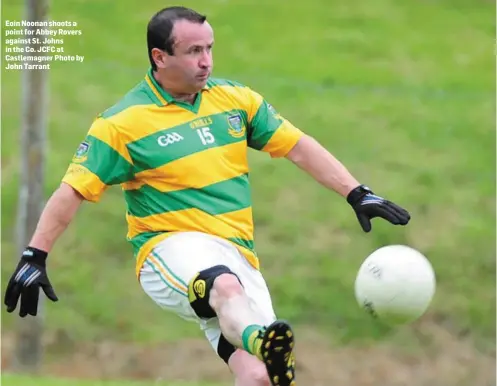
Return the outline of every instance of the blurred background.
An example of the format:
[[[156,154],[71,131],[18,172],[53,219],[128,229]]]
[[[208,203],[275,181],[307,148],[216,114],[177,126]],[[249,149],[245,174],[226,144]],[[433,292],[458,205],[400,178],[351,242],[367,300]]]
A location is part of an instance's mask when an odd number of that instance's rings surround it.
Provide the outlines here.
[[[413,219],[406,229],[375,220],[372,234],[363,234],[350,207],[340,197],[323,188],[286,160],[272,160],[265,154],[250,152],[257,250],[273,297],[276,313],[296,324],[299,385],[370,386],[495,386],[495,73],[493,52],[495,32],[494,3],[482,0],[395,1],[391,0],[309,0],[302,2],[238,0],[182,1],[207,16],[215,31],[214,76],[237,80],[259,91],[290,121],[322,142],[363,182],[379,193],[408,208]],[[109,190],[100,204],[86,204],[49,256],[49,275],[61,301],[44,305],[42,317],[30,322],[2,310],[2,379],[5,385],[103,385],[219,386],[230,384],[230,373],[212,351],[198,327],[160,309],[143,293],[135,278],[132,251],[125,239],[126,229],[124,200],[118,187]],[[72,156],[97,114],[110,106],[142,79],[148,68],[145,28],[150,17],[162,7],[178,4],[155,0],[69,0],[49,2],[48,19],[77,22],[82,35],[63,37],[64,54],[84,56],[84,62],[53,62],[47,78],[47,102],[40,111],[46,113],[46,157],[44,177],[28,159],[20,133],[29,107],[39,101],[23,97],[20,71],[2,70],[2,294],[19,257],[19,242],[22,229],[17,220],[23,169],[43,182],[42,200],[46,200],[60,182]],[[373,320],[354,302],[353,283],[361,262],[374,248],[393,243],[409,244],[427,255],[437,272],[438,289],[428,314],[412,325],[391,329]],[[24,1],[3,0],[3,21],[25,19]]]

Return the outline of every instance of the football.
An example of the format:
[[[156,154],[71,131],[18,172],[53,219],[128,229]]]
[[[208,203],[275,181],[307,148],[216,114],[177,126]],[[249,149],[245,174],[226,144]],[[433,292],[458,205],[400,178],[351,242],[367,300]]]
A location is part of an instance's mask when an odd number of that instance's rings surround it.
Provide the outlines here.
[[[426,312],[430,305],[436,289],[436,279],[434,270],[428,259],[421,253],[415,249],[404,245],[389,245],[377,249],[366,258],[360,267],[355,280],[355,296],[359,305],[374,317],[390,324],[402,324],[412,322],[419,318]]]

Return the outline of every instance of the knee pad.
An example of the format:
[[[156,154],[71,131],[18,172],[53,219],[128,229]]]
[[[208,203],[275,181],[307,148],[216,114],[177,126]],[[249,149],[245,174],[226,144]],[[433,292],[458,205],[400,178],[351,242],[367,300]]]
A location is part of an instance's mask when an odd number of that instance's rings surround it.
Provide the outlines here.
[[[212,288],[215,279],[222,274],[232,274],[240,281],[237,275],[230,270],[226,265],[217,265],[201,271],[195,275],[188,285],[188,298],[191,306],[198,317],[207,319],[215,317],[216,313],[212,308],[209,303],[210,292]]]

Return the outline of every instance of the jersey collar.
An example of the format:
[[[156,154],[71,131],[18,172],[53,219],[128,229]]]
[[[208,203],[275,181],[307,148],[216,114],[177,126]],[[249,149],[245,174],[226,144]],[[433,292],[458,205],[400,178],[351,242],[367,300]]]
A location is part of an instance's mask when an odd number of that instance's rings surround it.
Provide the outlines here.
[[[175,103],[174,98],[160,86],[153,75],[152,67],[146,72],[145,80],[150,89],[154,95],[158,100],[163,107],[168,104]],[[206,84],[201,91],[209,90],[210,88],[208,84]],[[199,99],[200,95],[196,98]],[[182,102],[176,102],[177,104]]]

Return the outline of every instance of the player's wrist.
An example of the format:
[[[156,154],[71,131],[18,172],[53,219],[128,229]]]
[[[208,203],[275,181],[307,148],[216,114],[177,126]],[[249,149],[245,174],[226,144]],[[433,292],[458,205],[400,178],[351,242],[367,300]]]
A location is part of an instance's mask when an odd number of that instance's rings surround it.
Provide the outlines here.
[[[360,184],[354,188],[347,194],[346,198],[347,202],[351,205],[353,205],[360,201],[366,194],[373,194],[373,193],[370,188],[363,184]]]
[[[36,264],[45,265],[45,262],[48,257],[48,252],[45,251],[34,247],[29,246],[27,247],[26,247],[22,254],[22,259],[28,261],[32,262]]]

